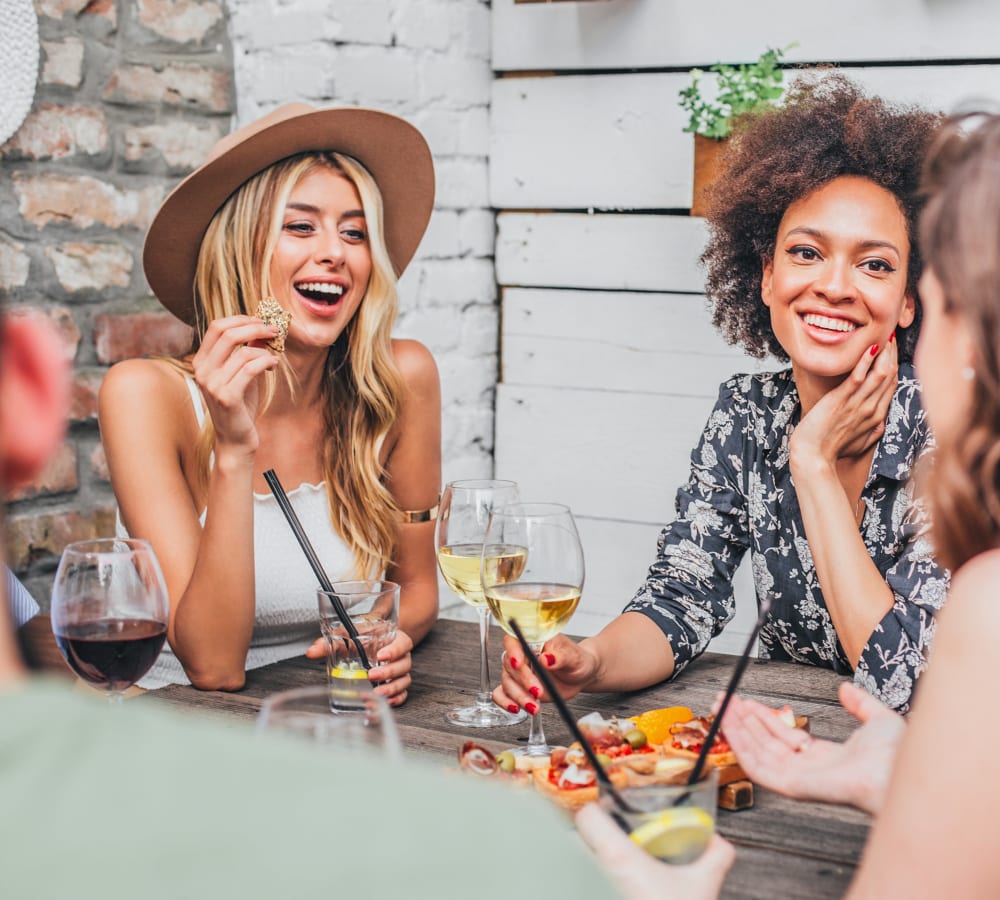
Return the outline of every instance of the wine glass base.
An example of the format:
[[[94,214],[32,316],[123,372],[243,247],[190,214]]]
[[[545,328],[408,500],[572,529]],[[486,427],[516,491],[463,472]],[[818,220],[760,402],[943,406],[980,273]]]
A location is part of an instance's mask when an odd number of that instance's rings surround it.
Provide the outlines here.
[[[466,707],[454,709],[445,714],[445,718],[449,723],[460,727],[477,728],[487,728],[504,727],[521,723],[528,717],[523,710],[516,714],[512,714],[495,706],[484,706],[474,705]]]
[[[547,761],[549,756],[553,750],[552,746],[546,744],[539,747],[534,747],[520,746],[507,748],[507,752],[518,758],[535,758],[541,761]]]

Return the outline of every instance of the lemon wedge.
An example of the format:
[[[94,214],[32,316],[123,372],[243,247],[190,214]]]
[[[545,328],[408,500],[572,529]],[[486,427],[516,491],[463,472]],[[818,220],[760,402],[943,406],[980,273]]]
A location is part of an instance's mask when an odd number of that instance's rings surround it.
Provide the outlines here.
[[[681,864],[696,860],[708,845],[714,830],[713,818],[705,811],[696,807],[680,807],[662,811],[640,825],[630,833],[631,839],[650,854],[666,862]]]
[[[367,680],[368,676],[367,670],[360,666],[338,666],[330,668],[329,675],[334,678],[350,680]]]

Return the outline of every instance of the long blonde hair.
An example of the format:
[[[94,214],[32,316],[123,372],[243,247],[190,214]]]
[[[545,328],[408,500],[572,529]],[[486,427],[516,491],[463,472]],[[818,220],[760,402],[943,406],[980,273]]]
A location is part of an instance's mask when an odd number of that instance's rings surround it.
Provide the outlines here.
[[[196,299],[195,350],[213,319],[239,314],[254,315],[260,300],[273,294],[269,280],[270,265],[288,198],[301,179],[318,168],[332,169],[347,178],[358,191],[365,215],[373,270],[361,305],[327,355],[321,389],[325,431],[322,453],[322,467],[333,528],[354,552],[357,576],[374,576],[390,564],[397,533],[398,507],[383,481],[385,472],[378,458],[388,432],[399,414],[403,382],[391,352],[391,332],[398,308],[395,273],[384,240],[382,196],[372,176],[358,161],[341,153],[306,153],[282,160],[245,182],[225,203],[211,220],[201,244],[195,280]],[[215,435],[210,417],[206,417],[196,451],[199,477],[206,485]],[[273,399],[278,377],[284,377],[294,397],[296,385],[290,369],[285,364],[276,372],[266,372],[260,410],[265,410]],[[178,359],[176,363],[190,373],[190,363]]]

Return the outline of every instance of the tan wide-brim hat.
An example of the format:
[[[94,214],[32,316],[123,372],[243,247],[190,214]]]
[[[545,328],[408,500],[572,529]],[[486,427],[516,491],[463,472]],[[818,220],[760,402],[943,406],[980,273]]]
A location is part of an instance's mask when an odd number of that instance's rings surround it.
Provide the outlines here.
[[[195,300],[194,281],[200,245],[212,217],[239,186],[274,163],[299,153],[337,151],[360,161],[372,175],[383,197],[385,242],[397,276],[401,275],[413,256],[426,229],[433,207],[435,183],[431,152],[421,133],[405,120],[385,112],[359,108],[317,109],[305,103],[290,103],[227,136],[216,144],[206,162],[182,181],[164,200],[147,233],[142,262],[150,287],[163,305],[181,320],[193,325]]]
[[[37,16],[32,0],[0,0],[0,82],[0,146],[13,136],[25,119],[32,107],[38,73],[40,49]]]

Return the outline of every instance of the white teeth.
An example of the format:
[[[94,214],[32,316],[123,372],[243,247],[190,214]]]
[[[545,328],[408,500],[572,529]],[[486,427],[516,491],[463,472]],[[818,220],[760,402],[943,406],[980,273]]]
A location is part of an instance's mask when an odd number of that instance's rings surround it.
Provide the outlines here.
[[[806,314],[803,318],[806,324],[830,330],[842,332],[851,332],[860,326],[842,319],[837,319],[815,314]]]
[[[302,283],[297,286],[299,290],[303,290],[316,293],[324,293],[334,295],[341,295],[343,292],[343,287],[339,285],[328,283]]]

